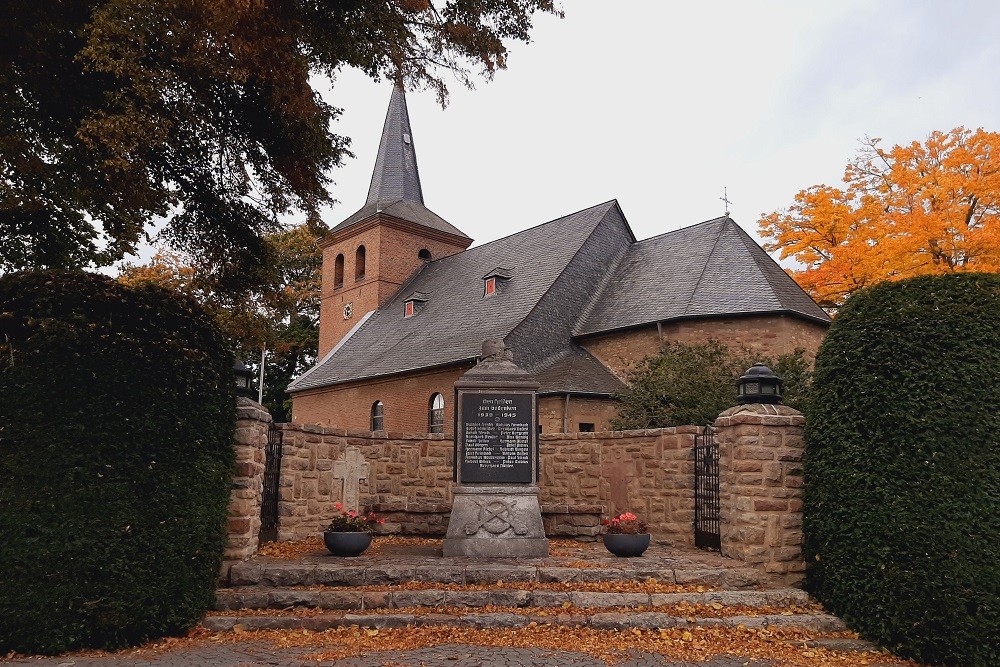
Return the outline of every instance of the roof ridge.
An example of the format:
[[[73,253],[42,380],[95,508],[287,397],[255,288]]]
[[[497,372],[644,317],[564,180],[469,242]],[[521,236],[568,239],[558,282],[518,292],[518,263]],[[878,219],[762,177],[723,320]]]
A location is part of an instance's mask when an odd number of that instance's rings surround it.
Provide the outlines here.
[[[643,243],[647,241],[658,239],[669,235],[678,233],[692,229],[699,226],[727,219],[732,220],[732,218],[724,215],[714,218],[671,230],[637,241],[637,243]]]
[[[719,227],[714,243],[710,251],[706,257],[698,277],[689,295],[684,311],[686,313],[690,311],[691,305],[703,279],[713,256],[717,248],[722,235],[722,231],[726,228],[724,224]],[[704,224],[708,222],[714,222],[719,220],[732,219],[727,216],[720,217],[713,220],[704,222],[698,224]]]
[[[609,207],[598,220],[591,230],[582,241],[566,262],[562,269],[534,304],[519,322],[513,326],[510,332],[511,334],[526,322],[536,310],[554,286],[564,274],[566,270],[574,261],[588,241],[605,220],[612,209]],[[584,209],[570,215],[575,215],[596,208],[602,204]],[[617,200],[611,200],[603,204],[608,204],[613,203],[617,206]],[[569,327],[570,333],[576,325]]]
[[[792,284],[807,298],[814,303],[815,302],[796,280],[787,273],[776,260],[771,257],[764,248],[754,241],[750,235],[738,225],[736,225],[740,238],[761,274],[778,303],[789,310],[794,310],[785,301],[767,276],[765,267],[770,268],[775,268],[784,275],[788,277]],[[765,262],[765,266],[761,266],[761,262]],[[820,310],[826,311],[816,304]],[[763,254],[763,258],[758,256]]]
[[[558,222],[604,205],[613,204],[618,200],[612,199],[559,217],[507,235],[470,248],[462,252],[467,252],[476,250],[487,247],[493,244],[510,239],[521,234],[536,230],[544,226]]]
[[[579,335],[581,326],[588,318],[597,304],[603,296],[605,290],[614,278],[620,265],[625,259],[629,252],[638,242],[634,242],[623,248],[619,254],[613,261],[599,282],[593,294],[588,302],[582,310],[581,314],[571,328],[572,336]]]

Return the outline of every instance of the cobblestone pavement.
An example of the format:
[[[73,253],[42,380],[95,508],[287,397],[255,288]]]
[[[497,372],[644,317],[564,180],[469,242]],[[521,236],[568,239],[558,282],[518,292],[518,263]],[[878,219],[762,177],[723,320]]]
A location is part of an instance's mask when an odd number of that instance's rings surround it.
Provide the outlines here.
[[[247,667],[258,666],[303,667],[392,667],[606,667],[604,662],[587,654],[546,649],[501,648],[461,645],[447,645],[404,651],[388,651],[331,662],[302,661],[303,656],[317,652],[315,648],[276,649],[267,643],[246,642],[189,646],[181,650],[157,652],[139,656],[128,652],[119,655],[91,657],[20,658],[9,663],[47,667],[210,667]],[[675,667],[772,667],[773,663],[723,657],[700,663],[672,662],[656,654],[641,653],[618,665],[622,667],[659,667],[666,664]]]

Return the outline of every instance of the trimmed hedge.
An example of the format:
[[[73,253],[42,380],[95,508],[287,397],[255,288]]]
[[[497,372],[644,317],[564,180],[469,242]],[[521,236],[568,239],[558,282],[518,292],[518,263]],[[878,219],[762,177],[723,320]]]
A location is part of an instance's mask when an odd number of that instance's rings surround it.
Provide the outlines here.
[[[0,569],[6,583],[0,589],[0,651],[56,653],[79,647],[119,648],[191,628],[212,604],[224,547],[226,514],[232,477],[235,401],[232,377],[233,360],[214,324],[193,300],[153,286],[127,288],[102,275],[48,271],[0,277],[0,407]]]
[[[932,664],[990,667],[1000,664],[1000,275],[962,274],[918,278],[879,285],[852,297],[837,316],[817,355],[811,417],[806,427],[805,544],[809,587],[816,597],[867,638],[905,656]]]

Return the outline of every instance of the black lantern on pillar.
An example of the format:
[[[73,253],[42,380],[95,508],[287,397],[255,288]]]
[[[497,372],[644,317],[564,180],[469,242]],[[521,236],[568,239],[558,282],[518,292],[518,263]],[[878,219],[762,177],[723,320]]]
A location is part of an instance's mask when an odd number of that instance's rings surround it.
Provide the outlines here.
[[[256,393],[252,385],[253,375],[253,371],[245,366],[238,358],[234,363],[233,370],[237,395],[252,399],[256,399]]]
[[[738,392],[737,399],[738,403],[743,404],[761,403],[780,404],[782,399],[782,380],[772,372],[770,368],[762,364],[754,364],[737,382]]]

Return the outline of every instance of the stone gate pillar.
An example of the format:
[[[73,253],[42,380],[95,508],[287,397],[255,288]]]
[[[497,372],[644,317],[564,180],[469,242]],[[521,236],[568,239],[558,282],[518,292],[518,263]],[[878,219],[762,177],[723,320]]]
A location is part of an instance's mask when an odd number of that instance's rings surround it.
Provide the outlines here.
[[[805,421],[801,413],[787,406],[770,404],[746,404],[727,409],[715,420],[720,458],[720,527],[722,555],[760,566],[791,584],[800,582],[804,577],[805,565],[802,555],[803,430]]]
[[[265,460],[265,448],[272,419],[271,415],[260,405],[249,399],[241,397],[237,399],[237,418],[234,442],[236,462],[228,512],[228,533],[224,559],[229,561],[246,559],[256,554],[259,544],[259,533],[261,525],[261,506]]]

